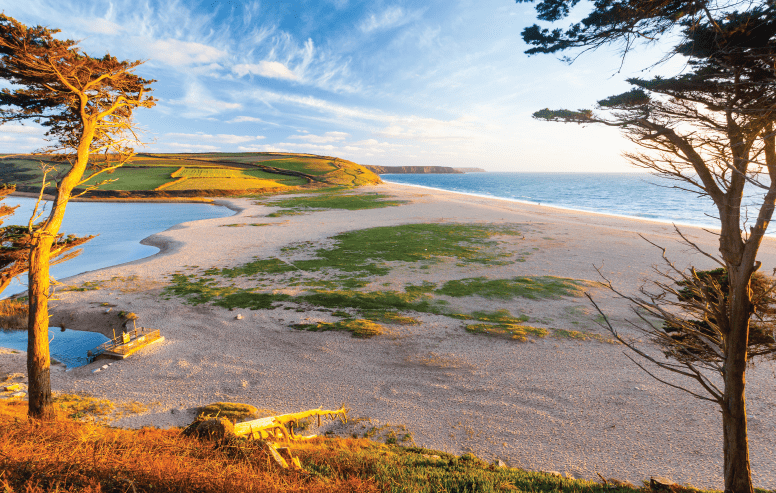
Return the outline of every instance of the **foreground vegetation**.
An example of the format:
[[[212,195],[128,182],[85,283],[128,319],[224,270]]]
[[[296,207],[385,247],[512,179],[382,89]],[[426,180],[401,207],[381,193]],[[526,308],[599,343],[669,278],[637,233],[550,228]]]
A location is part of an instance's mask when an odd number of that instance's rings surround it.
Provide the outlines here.
[[[378,443],[364,438],[318,438],[291,446],[293,454],[299,457],[306,473],[281,470],[273,467],[260,442],[233,439],[222,442],[211,442],[183,436],[179,428],[128,430],[68,419],[61,410],[59,420],[49,423],[26,420],[26,401],[0,401],[0,487],[5,493],[80,492],[100,493],[233,492],[499,492],[595,493],[634,491],[631,487],[562,478],[554,475],[491,465],[470,454],[461,457],[421,448]]]

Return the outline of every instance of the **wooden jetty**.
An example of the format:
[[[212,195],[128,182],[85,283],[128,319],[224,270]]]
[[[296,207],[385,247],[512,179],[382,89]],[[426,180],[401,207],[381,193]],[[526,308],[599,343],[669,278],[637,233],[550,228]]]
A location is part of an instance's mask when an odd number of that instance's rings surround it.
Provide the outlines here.
[[[91,351],[90,362],[100,357],[104,357],[112,359],[124,359],[143,348],[165,340],[164,336],[161,335],[159,330],[154,330],[140,327],[132,331],[124,333],[114,339],[110,340]]]

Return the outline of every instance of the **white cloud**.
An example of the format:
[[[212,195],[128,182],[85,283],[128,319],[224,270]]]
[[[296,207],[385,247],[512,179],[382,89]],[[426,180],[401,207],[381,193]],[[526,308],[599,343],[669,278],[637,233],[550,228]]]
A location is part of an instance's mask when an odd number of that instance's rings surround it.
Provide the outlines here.
[[[281,79],[294,80],[298,79],[297,75],[292,72],[286,65],[276,61],[262,61],[257,64],[237,64],[232,69],[238,76],[242,77],[248,74],[255,74],[263,77]]]
[[[294,139],[303,140],[312,143],[318,144],[322,144],[332,142],[341,141],[350,135],[348,133],[342,132],[333,131],[331,132],[327,132],[321,136],[310,134],[289,136],[288,139]]]
[[[104,18],[76,18],[74,20],[74,24],[85,31],[90,33],[116,35],[123,33],[125,31],[125,27],[121,25]]]
[[[0,126],[0,133],[32,134],[38,134],[42,135],[44,133],[44,129],[40,127],[17,124],[7,124]]]
[[[205,117],[226,111],[241,109],[243,104],[223,101],[214,98],[204,86],[196,82],[192,82],[187,85],[186,94],[183,99],[165,101],[169,104],[187,106],[189,110],[181,115],[185,117]]]
[[[157,147],[172,147],[177,149],[182,152],[189,151],[219,151],[220,147],[216,146],[181,143],[164,143],[166,144],[161,144]]]
[[[226,122],[227,123],[240,123],[247,122],[264,123],[264,120],[263,120],[259,118],[247,116],[239,116],[235,118]]]
[[[326,145],[322,145],[309,143],[284,143],[283,142],[275,144],[281,146],[287,146],[296,150],[297,151],[300,149],[310,150],[317,151],[325,151],[329,154],[331,151],[335,151],[339,148],[330,144]]]
[[[171,137],[204,141],[216,141],[223,144],[235,144],[253,141],[256,140],[264,139],[264,136],[244,136],[225,134],[219,134],[215,135],[200,133],[191,134],[181,133],[168,133],[164,135]]]
[[[146,56],[152,60],[178,67],[193,65],[211,64],[227,57],[227,52],[201,43],[182,41],[174,39],[163,39],[157,40],[137,39],[137,43],[145,48]]]
[[[427,117],[396,115],[377,110],[345,106],[310,96],[300,96],[284,94],[263,90],[255,90],[247,95],[265,103],[285,103],[304,108],[307,118],[335,122],[340,125],[349,125],[372,131],[379,136],[397,139],[405,139],[428,142],[441,141],[470,141],[480,139],[490,140],[500,127],[477,118],[466,116],[450,120],[444,120]],[[323,118],[315,116],[310,110],[314,110],[325,115]],[[380,130],[374,132],[374,125],[380,126]]]
[[[244,152],[293,152],[293,150],[279,147],[276,146],[285,144],[266,144],[264,145],[242,146],[238,146],[238,150]]]

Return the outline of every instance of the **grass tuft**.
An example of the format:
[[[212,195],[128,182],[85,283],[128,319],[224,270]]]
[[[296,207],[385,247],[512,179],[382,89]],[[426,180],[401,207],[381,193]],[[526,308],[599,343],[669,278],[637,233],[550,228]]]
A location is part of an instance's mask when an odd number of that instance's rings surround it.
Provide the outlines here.
[[[227,402],[216,402],[196,409],[199,417],[206,418],[223,417],[233,421],[244,421],[259,418],[258,409],[254,406],[248,404]]]
[[[331,330],[351,332],[352,336],[358,338],[370,338],[386,332],[384,327],[370,320],[358,319],[347,319],[333,323],[321,322],[313,324],[296,324],[291,326],[297,329],[311,331],[329,331]]]
[[[508,323],[502,323],[498,324],[471,324],[466,326],[466,331],[477,334],[485,334],[493,336],[505,337],[523,342],[527,341],[529,335],[540,338],[546,337],[549,333],[547,329]]]

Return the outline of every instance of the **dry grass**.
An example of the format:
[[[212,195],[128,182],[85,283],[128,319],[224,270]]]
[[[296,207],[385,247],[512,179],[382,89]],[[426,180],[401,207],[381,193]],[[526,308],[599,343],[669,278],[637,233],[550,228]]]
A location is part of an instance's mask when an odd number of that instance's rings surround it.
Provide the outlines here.
[[[195,178],[199,179],[206,178],[215,178],[234,179],[245,178],[241,170],[225,168],[227,169],[220,168],[216,169],[212,168],[187,168],[183,167],[172,173],[171,176],[175,178],[182,177]]]
[[[345,467],[339,467],[341,474],[327,478],[274,470],[260,443],[239,441],[224,443],[205,442],[182,436],[179,429],[161,430],[157,429],[125,430],[63,420],[47,423],[27,422],[25,401],[0,403],[0,490],[8,493],[71,492],[79,491],[98,493],[135,491],[172,492],[375,492],[380,490],[372,479],[363,479]],[[327,462],[325,450],[317,454],[317,462]],[[362,448],[370,445],[366,440],[351,447]],[[316,448],[314,443],[299,446],[303,449]]]
[[[189,178],[185,177],[181,177],[179,178],[178,178],[173,181],[165,183],[159,186],[154,189],[156,191],[160,191],[171,187],[171,186],[183,184],[182,183],[184,182]]]
[[[177,181],[164,188],[169,191],[194,189],[201,190],[241,190],[264,189],[276,189],[289,188],[275,181],[252,178],[189,178],[182,181]]]
[[[0,301],[0,329],[11,330],[26,330],[28,323],[28,306],[26,303],[10,299]]]

